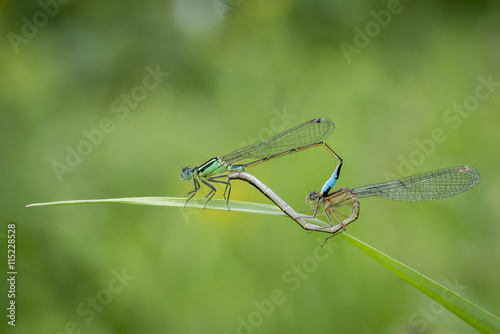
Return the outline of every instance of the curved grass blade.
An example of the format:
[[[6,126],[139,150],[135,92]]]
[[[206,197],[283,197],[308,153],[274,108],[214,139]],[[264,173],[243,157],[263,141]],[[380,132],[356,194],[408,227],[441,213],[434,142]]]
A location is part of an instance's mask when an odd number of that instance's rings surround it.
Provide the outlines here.
[[[499,318],[476,305],[440,284],[434,281],[413,269],[381,252],[346,233],[342,233],[341,236],[346,240],[406,281],[437,302],[481,333],[500,333],[500,320]]]
[[[406,281],[437,302],[481,333],[500,333],[500,319],[447,288],[439,284],[409,267],[346,233],[342,233],[341,236],[346,240]],[[107,199],[64,201],[31,204],[26,207],[43,206],[107,203],[109,203],[183,207],[185,198],[159,197],[141,197],[137,198],[125,198]],[[231,201],[231,211],[287,216],[279,209],[273,205],[247,202]],[[207,209],[227,211],[226,201],[222,200],[214,200],[207,205]],[[195,199],[187,206],[194,208],[203,208],[205,199]],[[319,224],[325,225],[320,219],[309,219]]]
[[[25,207],[28,207],[67,205],[109,203],[142,205],[180,207],[185,207],[185,198],[181,197],[136,197],[132,198],[123,198],[101,199],[79,200],[60,201],[30,204]],[[243,212],[261,214],[277,215],[286,216],[276,205],[265,204],[250,202],[234,201],[230,201],[231,212]],[[225,211],[228,211],[226,201],[218,199],[215,199],[206,204],[206,209]],[[186,208],[196,208],[203,209],[205,205],[205,199],[193,199],[187,204]],[[325,222],[317,218],[304,218],[314,222],[321,226],[325,226]]]

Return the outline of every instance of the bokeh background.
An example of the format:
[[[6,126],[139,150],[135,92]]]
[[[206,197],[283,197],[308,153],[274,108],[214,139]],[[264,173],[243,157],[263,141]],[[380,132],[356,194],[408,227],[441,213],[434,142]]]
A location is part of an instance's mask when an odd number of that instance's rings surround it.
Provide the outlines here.
[[[187,209],[109,204],[32,208],[24,208],[29,203],[63,200],[150,196],[183,196],[193,185],[179,179],[181,166],[192,166],[313,118],[328,117],[336,122],[336,132],[327,141],[345,161],[338,187],[353,187],[443,167],[468,164],[480,170],[483,180],[477,188],[447,200],[423,203],[407,203],[376,199],[363,199],[360,218],[349,227],[349,233],[416,269],[497,315],[500,311],[500,226],[498,157],[500,109],[500,7],[495,1],[376,1],[344,2],[285,0],[273,1],[213,0],[119,2],[115,1],[1,1],[0,100],[1,250],[6,264],[7,224],[16,223],[17,254],[16,328],[6,325],[7,285],[1,280],[2,333],[307,333],[475,333],[469,326],[337,236],[319,250],[326,234],[307,233],[286,217]],[[333,159],[320,147],[254,167],[250,171],[297,210],[306,209],[304,198],[309,190],[318,189],[332,172]],[[246,183],[233,181],[233,199],[268,203],[267,199]]]

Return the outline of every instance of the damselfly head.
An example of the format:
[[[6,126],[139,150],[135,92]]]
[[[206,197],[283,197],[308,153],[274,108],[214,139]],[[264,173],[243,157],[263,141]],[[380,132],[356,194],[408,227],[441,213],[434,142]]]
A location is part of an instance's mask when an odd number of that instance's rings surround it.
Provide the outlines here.
[[[306,197],[306,203],[310,205],[316,205],[319,199],[320,195],[321,194],[317,191],[311,191]]]
[[[181,175],[181,179],[184,180],[190,180],[193,176],[193,170],[189,167],[182,167]]]

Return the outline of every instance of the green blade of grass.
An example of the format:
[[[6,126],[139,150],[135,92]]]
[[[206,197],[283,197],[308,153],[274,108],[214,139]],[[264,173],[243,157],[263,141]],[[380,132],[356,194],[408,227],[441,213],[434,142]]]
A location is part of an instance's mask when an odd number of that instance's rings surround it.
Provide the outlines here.
[[[346,233],[340,233],[342,237],[372,258],[437,302],[481,333],[500,333],[500,319],[445,287],[432,280],[413,269],[355,238]],[[158,197],[142,197],[138,198],[125,198],[107,199],[62,201],[30,204],[26,207],[43,206],[107,203],[109,203],[181,207],[185,205],[186,198]],[[230,207],[232,212],[246,212],[250,213],[287,216],[281,210],[274,205],[234,201],[230,201]],[[227,211],[226,201],[214,199],[207,204],[206,209]],[[192,199],[186,207],[204,209],[205,199]],[[323,221],[315,218],[307,220],[313,221],[319,225],[326,225]]]
[[[434,281],[413,269],[355,238],[345,233],[340,235],[346,240],[377,261],[394,273],[437,302],[481,333],[500,333],[500,319],[440,284]]]
[[[58,201],[53,202],[37,203],[27,205],[27,207],[66,205],[89,204],[108,203],[131,204],[140,205],[161,206],[180,207],[184,207],[187,198],[169,197],[136,197],[134,198],[123,198],[105,199]],[[262,214],[286,216],[276,205],[264,204],[251,202],[233,201],[229,201],[230,212],[241,212]],[[228,211],[226,200],[213,199],[206,205],[206,209]],[[191,199],[185,208],[196,208],[203,209],[206,203],[206,199]],[[317,218],[304,218],[321,226],[325,226],[325,222]]]

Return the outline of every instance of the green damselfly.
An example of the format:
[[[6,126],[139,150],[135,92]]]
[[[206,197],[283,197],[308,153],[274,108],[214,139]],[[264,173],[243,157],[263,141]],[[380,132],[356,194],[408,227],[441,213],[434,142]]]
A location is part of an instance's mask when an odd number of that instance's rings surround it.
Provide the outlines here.
[[[217,156],[198,166],[193,168],[189,167],[183,167],[181,173],[181,179],[185,180],[189,180],[193,179],[194,189],[186,194],[186,196],[191,195],[186,201],[186,205],[200,188],[200,181],[211,189],[205,197],[207,199],[206,204],[214,196],[217,190],[211,182],[225,184],[224,199],[227,191],[227,203],[228,203],[231,190],[231,185],[230,180],[226,181],[219,179],[225,177],[232,172],[242,172],[247,168],[272,159],[278,157],[309,148],[319,146],[323,146],[334,156],[337,161],[337,165],[335,169],[337,177],[338,177],[342,163],[342,159],[323,141],[334,132],[335,128],[333,121],[325,118],[318,118],[303,123],[271,137],[264,141],[243,147],[224,156]],[[241,163],[245,160],[250,160],[249,162]]]

